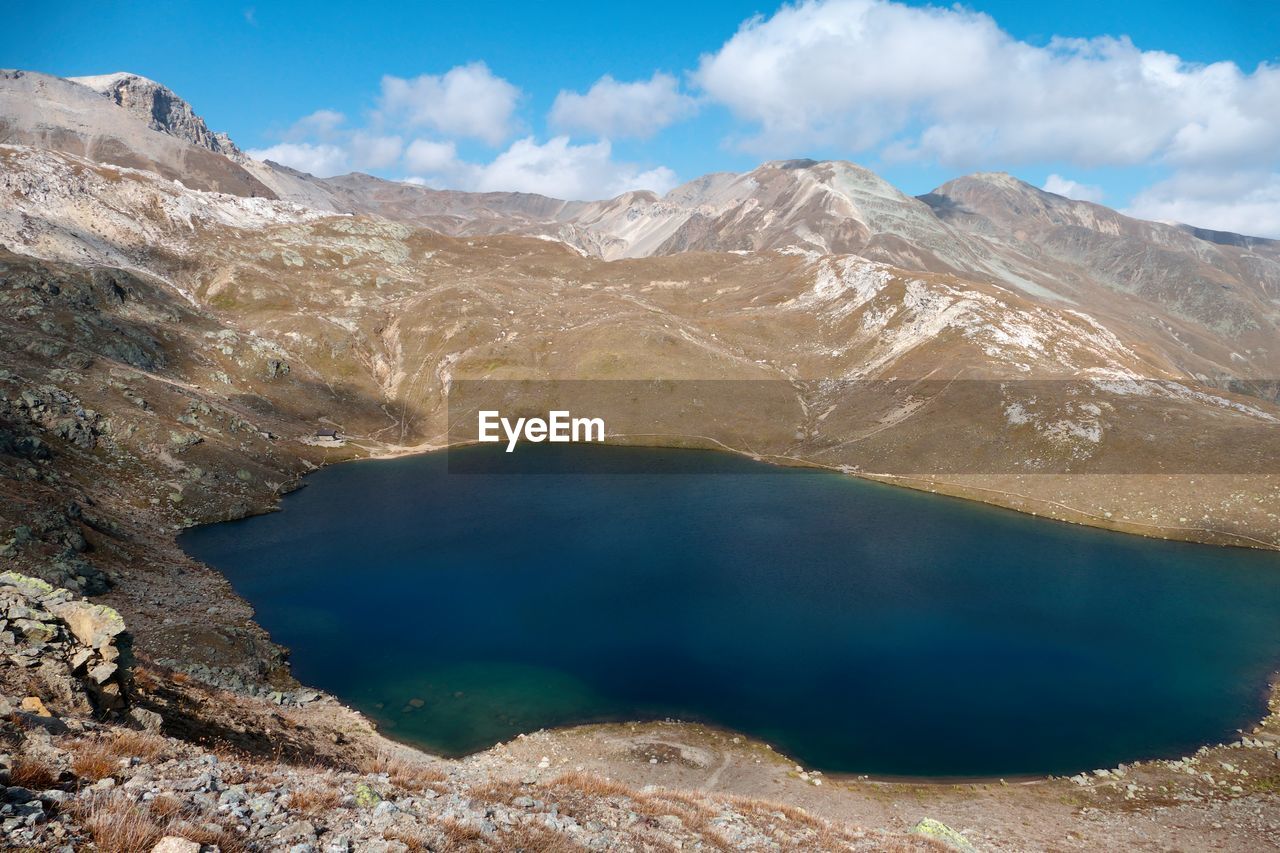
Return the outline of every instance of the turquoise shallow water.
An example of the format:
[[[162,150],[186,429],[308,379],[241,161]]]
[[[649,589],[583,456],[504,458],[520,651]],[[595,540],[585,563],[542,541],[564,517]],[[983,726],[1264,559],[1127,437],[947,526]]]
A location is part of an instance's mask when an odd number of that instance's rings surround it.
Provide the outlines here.
[[[1280,555],[1150,540],[1067,525],[818,471],[775,468],[724,454],[658,449],[524,446],[511,455],[486,447],[452,451],[455,459],[504,474],[450,474],[445,454],[339,465],[314,473],[277,513],[188,531],[180,541],[190,553],[224,571],[276,640],[291,648],[297,677],[334,693],[373,717],[393,736],[446,754],[463,754],[537,728],[593,721],[674,717],[715,723],[762,739],[807,765],[829,771],[932,777],[1061,773],[1180,753],[1226,738],[1264,714],[1268,676],[1280,666]]]

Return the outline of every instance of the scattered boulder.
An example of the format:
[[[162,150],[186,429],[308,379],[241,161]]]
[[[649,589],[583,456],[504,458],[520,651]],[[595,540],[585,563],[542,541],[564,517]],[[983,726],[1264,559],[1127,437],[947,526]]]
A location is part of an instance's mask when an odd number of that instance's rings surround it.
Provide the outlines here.
[[[203,442],[204,440],[203,436],[196,432],[185,433],[176,431],[170,431],[169,436],[169,446],[176,452],[180,452],[188,449]]]
[[[158,734],[161,733],[163,726],[163,718],[160,714],[150,710],[136,706],[129,709],[129,717],[144,730],[149,732]]]
[[[371,808],[375,807],[382,802],[382,797],[369,785],[363,782],[358,784],[355,789],[355,800],[357,805],[364,808]]]
[[[104,605],[91,604],[83,601],[70,601],[54,606],[53,612],[66,623],[73,634],[81,643],[95,650],[101,650],[110,644],[114,638],[124,632],[125,625],[122,617],[113,609]]]
[[[22,557],[22,569],[27,575],[38,577],[52,584],[85,595],[94,595],[107,591],[111,586],[111,579],[84,556],[94,548],[84,534],[86,526],[114,536],[119,535],[97,520],[86,517],[79,505],[73,502],[64,509],[50,508],[32,513],[24,519],[25,523],[13,527],[7,539],[0,538],[0,557]]]
[[[912,832],[937,842],[949,849],[963,853],[976,853],[976,849],[963,835],[940,822],[931,818],[924,818],[913,827]]]

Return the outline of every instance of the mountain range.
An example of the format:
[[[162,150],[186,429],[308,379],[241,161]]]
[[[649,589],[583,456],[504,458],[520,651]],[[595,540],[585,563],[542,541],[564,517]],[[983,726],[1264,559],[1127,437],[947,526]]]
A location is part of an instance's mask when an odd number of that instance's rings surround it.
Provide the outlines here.
[[[205,318],[198,340],[190,322],[148,328],[151,341],[185,340],[182,356],[149,355],[141,365],[185,364],[175,380],[251,414],[283,418],[266,431],[297,434],[322,419],[342,424],[353,452],[385,454],[450,442],[448,400],[455,379],[775,380],[790,398],[786,414],[744,416],[736,428],[688,421],[646,431],[701,436],[765,456],[839,467],[1089,523],[1186,538],[1272,541],[1280,519],[1243,495],[1272,490],[1270,428],[1280,414],[1280,246],[1275,241],[1134,219],[1104,207],[1048,193],[1006,174],[970,174],[914,198],[853,163],[795,160],[767,163],[745,174],[716,173],[688,182],[661,197],[642,191],[598,201],[569,201],[522,193],[465,193],[353,174],[323,179],[248,157],[167,87],[129,73],[70,79],[12,70],[0,74],[0,241],[18,259],[131,275]],[[1257,473],[1259,485],[1228,477],[1208,494],[1200,483],[1104,487],[1097,476],[1226,471]],[[84,317],[14,333],[17,363],[37,352],[73,349]],[[1000,380],[960,418],[947,416],[939,390],[955,380]],[[850,403],[850,382],[911,381],[863,411]],[[1057,399],[1029,381],[1065,379],[1112,382]],[[234,489],[209,498],[215,516],[237,502]],[[1220,436],[1218,458],[1204,449],[1205,436]],[[200,519],[193,502],[182,504],[182,518]],[[970,470],[955,469],[955,459],[983,460]],[[93,408],[108,411],[119,401],[99,398]]]
[[[96,162],[147,170],[195,189],[292,202],[319,211],[375,216],[454,236],[517,234],[554,238],[590,257],[612,260],[704,252],[756,252],[793,248],[816,256],[853,254],[902,269],[950,274],[985,283],[1063,309],[1081,310],[1149,341],[1178,373],[1201,381],[1266,380],[1280,374],[1280,241],[1134,219],[1099,205],[1058,196],[1004,174],[980,173],[953,180],[918,198],[907,196],[868,170],[843,162],[788,161],[767,163],[745,174],[716,173],[688,182],[662,197],[640,190],[602,201],[567,201],[523,193],[472,193],[434,189],[355,173],[323,180],[278,164],[248,159],[226,136],[212,133],[191,107],[163,85],[126,73],[65,80],[33,72],[0,72],[0,140],[82,156]]]

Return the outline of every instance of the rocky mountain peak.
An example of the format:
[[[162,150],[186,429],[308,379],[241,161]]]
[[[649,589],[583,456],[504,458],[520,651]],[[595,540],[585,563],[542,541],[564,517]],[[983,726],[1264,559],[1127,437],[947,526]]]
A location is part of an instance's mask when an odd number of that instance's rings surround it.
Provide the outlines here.
[[[242,154],[226,134],[212,132],[188,103],[167,87],[143,76],[127,72],[116,72],[112,74],[67,78],[71,81],[96,91],[144,122],[152,129],[178,138],[211,151],[238,159],[244,158]]]
[[[839,180],[851,181],[873,185],[891,186],[873,171],[852,162],[841,160],[832,160],[792,159],[765,162],[750,173],[757,176],[787,174],[799,179],[815,180],[828,183]]]
[[[980,172],[958,178],[943,184],[921,199],[942,214],[963,212],[980,214],[997,223],[1026,227],[1034,222],[1045,224],[1095,224],[1099,218],[1112,218],[1120,215],[1096,205],[1048,192],[1004,172]]]
[[[1032,185],[1007,172],[998,171],[976,172],[954,180],[959,181],[974,181],[1017,190],[1038,190]]]
[[[274,192],[245,169],[250,161],[226,137],[212,133],[191,107],[168,88],[135,74],[123,73],[68,79],[33,71],[0,71],[0,140],[9,145],[22,145],[60,151],[95,162],[151,172],[197,190],[221,192],[246,197],[275,197]]]

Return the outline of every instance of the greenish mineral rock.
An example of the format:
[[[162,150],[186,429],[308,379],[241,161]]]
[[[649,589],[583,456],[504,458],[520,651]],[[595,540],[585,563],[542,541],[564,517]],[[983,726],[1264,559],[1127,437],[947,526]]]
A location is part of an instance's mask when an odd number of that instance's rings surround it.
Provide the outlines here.
[[[960,853],[976,853],[976,849],[963,835],[940,822],[930,818],[924,818],[913,827],[912,832],[919,835],[935,840]]]

